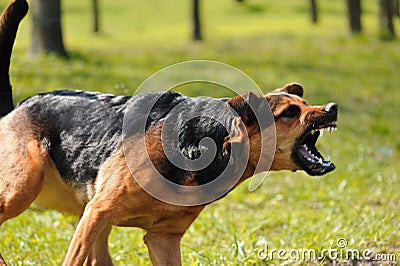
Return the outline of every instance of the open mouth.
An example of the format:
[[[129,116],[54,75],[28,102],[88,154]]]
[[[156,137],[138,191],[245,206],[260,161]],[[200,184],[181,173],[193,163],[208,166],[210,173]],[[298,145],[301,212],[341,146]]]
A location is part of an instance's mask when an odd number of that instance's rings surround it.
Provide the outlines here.
[[[330,122],[332,123],[325,124],[309,130],[300,137],[295,147],[293,154],[294,157],[300,166],[310,175],[323,175],[335,169],[335,165],[329,159],[325,159],[318,150],[315,145],[320,135],[325,131],[331,133],[337,130],[336,122]]]

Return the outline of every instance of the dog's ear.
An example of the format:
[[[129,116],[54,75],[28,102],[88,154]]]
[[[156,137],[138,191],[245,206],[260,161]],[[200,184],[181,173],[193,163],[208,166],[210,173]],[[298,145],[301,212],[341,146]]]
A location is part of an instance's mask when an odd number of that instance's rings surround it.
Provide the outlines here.
[[[246,129],[241,119],[242,118],[236,117],[234,122],[232,126],[233,127],[231,131],[232,131],[233,135],[228,135],[230,136],[225,137],[223,145],[223,155],[226,156],[230,151],[231,145],[239,144],[243,144],[244,141],[246,137]]]
[[[271,92],[274,93],[280,93],[282,92],[296,95],[300,97],[303,97],[304,90],[302,86],[298,83],[290,83],[282,87]]]
[[[256,112],[259,110],[252,110],[252,108],[261,108],[266,102],[265,98],[250,91],[250,92],[246,93],[246,94],[234,97],[227,101],[227,105],[228,103],[236,112],[241,118],[245,125],[250,125],[256,122],[256,117],[254,112]]]

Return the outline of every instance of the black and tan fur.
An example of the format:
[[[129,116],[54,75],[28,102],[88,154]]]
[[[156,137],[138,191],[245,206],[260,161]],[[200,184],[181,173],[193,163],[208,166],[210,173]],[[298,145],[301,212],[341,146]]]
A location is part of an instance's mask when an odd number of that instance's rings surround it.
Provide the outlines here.
[[[248,103],[261,105],[268,101],[273,113],[276,130],[276,151],[270,170],[304,170],[313,175],[322,175],[334,169],[334,165],[320,155],[314,146],[321,128],[334,127],[337,116],[337,105],[332,103],[321,106],[308,106],[302,98],[303,88],[298,84],[290,84],[265,95],[247,94],[224,100],[208,98],[190,98],[174,92],[146,94],[130,97],[79,91],[58,91],[34,96],[13,107],[8,72],[11,52],[19,22],[27,12],[26,0],[15,0],[3,13],[0,24],[0,109],[2,117],[0,121],[0,224],[20,214],[34,202],[45,207],[79,216],[80,220],[64,260],[64,265],[81,265],[86,261],[88,265],[111,265],[112,261],[108,249],[107,241],[112,226],[130,226],[143,228],[147,232],[144,239],[149,251],[151,261],[155,265],[180,265],[180,240],[187,229],[207,204],[195,206],[177,206],[160,201],[150,195],[139,186],[131,174],[139,170],[143,178],[151,179],[151,171],[142,167],[146,152],[150,155],[157,169],[170,181],[182,185],[191,186],[205,184],[216,178],[227,164],[226,158],[230,155],[233,145],[243,145],[247,133],[250,152],[246,169],[237,184],[252,176],[260,159],[261,127]],[[206,116],[214,112],[221,101],[225,102],[226,110],[221,111],[233,136],[217,122],[203,119],[194,120],[188,125],[177,126],[180,136],[176,148],[189,159],[197,158],[201,152],[198,140],[206,136],[213,138],[217,146],[217,154],[210,166],[200,171],[184,171],[170,164],[166,158],[161,147],[160,131],[170,110],[179,103],[187,104],[187,113],[194,109]],[[124,116],[128,108],[136,108],[132,123],[146,118],[145,134],[147,149],[134,151],[134,158],[128,167],[122,145],[122,128]],[[142,108],[151,97],[160,97],[150,116],[143,118]],[[128,138],[131,145],[135,148],[136,136],[133,131]],[[6,263],[0,255],[0,265]]]

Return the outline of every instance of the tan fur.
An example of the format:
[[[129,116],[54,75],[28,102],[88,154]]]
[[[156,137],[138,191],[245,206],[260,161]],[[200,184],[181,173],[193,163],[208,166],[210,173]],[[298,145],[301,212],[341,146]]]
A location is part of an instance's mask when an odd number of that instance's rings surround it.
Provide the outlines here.
[[[56,210],[63,213],[67,213],[76,215],[80,216],[83,212],[84,207],[84,203],[77,200],[76,195],[72,189],[63,182],[53,162],[50,160],[44,179],[43,187],[40,193],[36,199],[35,203],[43,207]]]
[[[0,224],[8,219],[18,215],[28,207],[37,196],[42,188],[44,176],[47,164],[47,157],[38,140],[34,138],[34,131],[28,126],[26,117],[23,112],[16,112],[11,116],[7,116],[0,121],[0,139],[3,146],[0,150],[0,204],[2,211],[0,214]]]

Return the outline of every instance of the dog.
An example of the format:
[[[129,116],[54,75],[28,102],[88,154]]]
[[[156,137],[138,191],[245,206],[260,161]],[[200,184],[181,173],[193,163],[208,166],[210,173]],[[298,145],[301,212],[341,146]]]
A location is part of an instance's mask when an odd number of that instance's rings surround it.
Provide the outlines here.
[[[315,145],[322,129],[335,130],[339,107],[334,103],[317,106],[308,106],[303,98],[303,88],[300,84],[292,83],[264,95],[259,95],[251,92],[228,99],[191,98],[176,92],[154,92],[129,97],[100,93],[64,90],[35,95],[21,102],[14,109],[8,71],[12,49],[19,23],[28,11],[26,0],[14,0],[3,13],[0,22],[0,111],[2,116],[0,123],[0,224],[20,214],[33,203],[65,213],[77,215],[80,219],[62,265],[113,265],[108,248],[108,239],[112,226],[127,226],[143,228],[146,232],[144,239],[153,265],[181,265],[180,244],[182,236],[206,205],[223,197],[236,186],[260,171],[273,170],[304,170],[310,175],[323,175],[335,169],[335,165],[320,154]],[[262,133],[274,127],[273,152],[269,167],[263,167],[263,148],[261,144]],[[199,201],[197,197],[207,197],[210,191],[202,187],[213,182],[225,173],[224,168],[232,168],[228,173],[236,178],[229,187],[224,183],[214,186],[216,194],[211,200]],[[165,136],[178,136],[168,142],[173,154],[181,155],[183,168],[171,162],[163,145],[163,128],[167,126],[169,120],[174,122]],[[210,137],[215,145],[214,155],[205,167],[195,168],[194,163],[208,151],[201,140]],[[147,190],[154,187],[161,198],[170,193],[181,196],[189,204],[175,204],[159,198]],[[257,116],[270,109],[272,120],[264,124]],[[178,194],[188,188],[200,188],[201,193]],[[168,183],[178,187],[169,187],[162,183],[154,186],[158,179],[157,173]],[[0,254],[0,265],[6,263]],[[200,116],[189,116],[194,112]],[[147,110],[150,102],[152,107]]]

